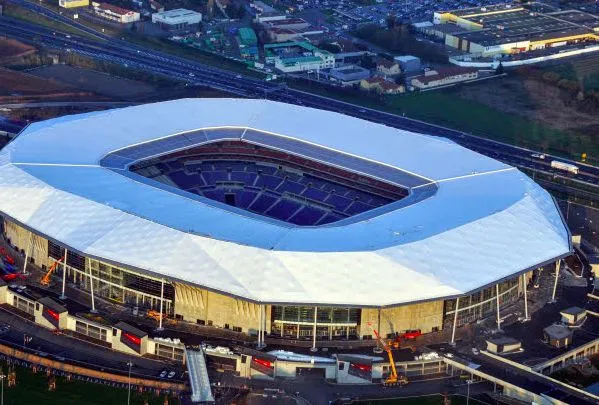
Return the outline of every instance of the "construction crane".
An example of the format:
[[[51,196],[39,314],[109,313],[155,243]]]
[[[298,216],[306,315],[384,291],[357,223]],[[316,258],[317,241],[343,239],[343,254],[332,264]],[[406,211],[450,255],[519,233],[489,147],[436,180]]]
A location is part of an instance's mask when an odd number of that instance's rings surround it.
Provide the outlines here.
[[[377,339],[383,347],[386,352],[388,356],[390,366],[391,374],[385,379],[384,385],[387,386],[404,385],[408,383],[406,376],[398,376],[393,356],[392,351],[389,345],[380,335],[377,330],[376,330],[369,321],[368,326],[371,328]]]
[[[54,272],[58,266],[60,262],[64,261],[64,257],[61,257],[52,264],[49,269],[40,281],[40,284],[46,287],[48,287],[50,284],[51,277]]]

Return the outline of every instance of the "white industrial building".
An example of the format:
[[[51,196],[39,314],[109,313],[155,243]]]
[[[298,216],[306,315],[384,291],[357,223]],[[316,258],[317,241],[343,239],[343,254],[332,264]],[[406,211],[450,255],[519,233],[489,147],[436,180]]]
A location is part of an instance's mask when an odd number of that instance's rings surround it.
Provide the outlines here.
[[[164,29],[170,32],[183,32],[196,31],[202,20],[202,14],[196,11],[179,8],[171,10],[159,12],[152,14],[152,22],[159,25]]]

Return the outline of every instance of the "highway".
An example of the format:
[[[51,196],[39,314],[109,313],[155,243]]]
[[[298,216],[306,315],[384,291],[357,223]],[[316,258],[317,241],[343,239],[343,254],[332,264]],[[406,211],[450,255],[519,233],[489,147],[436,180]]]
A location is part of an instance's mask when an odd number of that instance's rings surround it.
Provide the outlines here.
[[[0,34],[34,44],[73,53],[180,80],[192,85],[205,86],[243,97],[254,98],[261,98],[337,112],[408,131],[446,137],[465,147],[509,164],[568,178],[594,186],[599,185],[599,168],[551,156],[541,159],[533,157],[534,151],[475,136],[455,130],[337,100],[290,88],[286,86],[249,77],[194,61],[145,48],[117,39],[107,37],[90,28],[83,26],[96,36],[104,36],[99,41],[51,30],[6,17],[0,17]],[[572,175],[551,167],[550,162],[554,159],[575,164],[580,167],[579,175]],[[39,5],[20,0],[10,0],[38,12]],[[83,25],[61,15],[64,22],[79,28]],[[59,15],[42,7],[44,14],[56,14],[53,18]]]

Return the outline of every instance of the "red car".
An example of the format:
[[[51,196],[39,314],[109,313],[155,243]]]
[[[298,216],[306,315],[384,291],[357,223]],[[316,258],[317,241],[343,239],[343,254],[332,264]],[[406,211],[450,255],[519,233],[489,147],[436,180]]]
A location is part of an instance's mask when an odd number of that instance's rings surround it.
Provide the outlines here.
[[[400,335],[402,338],[410,340],[414,339],[422,335],[421,330],[409,330]]]

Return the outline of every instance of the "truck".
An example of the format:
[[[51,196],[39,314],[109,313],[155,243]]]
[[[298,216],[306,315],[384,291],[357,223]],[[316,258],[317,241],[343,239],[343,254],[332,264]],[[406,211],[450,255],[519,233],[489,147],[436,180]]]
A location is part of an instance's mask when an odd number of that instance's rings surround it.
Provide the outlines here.
[[[557,169],[561,170],[577,175],[579,172],[579,167],[575,165],[555,160],[551,161],[551,167]]]

